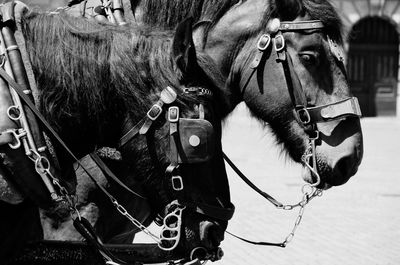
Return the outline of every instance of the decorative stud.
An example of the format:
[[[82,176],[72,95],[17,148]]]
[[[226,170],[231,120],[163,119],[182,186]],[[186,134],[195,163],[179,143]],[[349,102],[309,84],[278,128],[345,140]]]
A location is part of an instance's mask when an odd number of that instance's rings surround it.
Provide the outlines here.
[[[197,135],[193,135],[192,136],[191,135],[189,139],[189,143],[192,147],[196,147],[200,145],[200,139]]]
[[[281,24],[280,20],[277,18],[273,18],[275,19],[272,19],[269,23],[267,27],[268,27],[269,32],[274,33],[278,32],[279,28],[280,28]]]

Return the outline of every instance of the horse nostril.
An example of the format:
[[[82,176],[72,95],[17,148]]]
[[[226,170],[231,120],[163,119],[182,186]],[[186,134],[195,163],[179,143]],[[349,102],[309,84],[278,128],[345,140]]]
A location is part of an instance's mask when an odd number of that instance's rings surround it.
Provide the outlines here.
[[[200,235],[200,239],[203,244],[207,247],[212,248],[219,246],[220,243],[223,239],[223,230],[221,226],[217,223],[215,222],[205,221],[201,223]]]
[[[341,158],[340,158],[334,166],[333,170],[334,174],[333,178],[330,182],[330,184],[335,186],[344,184],[345,183],[356,173],[358,164],[354,154],[350,154]]]

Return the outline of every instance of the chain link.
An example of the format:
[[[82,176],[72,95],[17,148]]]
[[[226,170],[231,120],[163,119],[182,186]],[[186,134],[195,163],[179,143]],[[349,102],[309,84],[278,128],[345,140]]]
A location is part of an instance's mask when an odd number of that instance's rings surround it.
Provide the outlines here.
[[[161,241],[158,236],[155,235],[140,222],[128,213],[128,211],[120,204],[118,202],[115,198],[113,198],[111,199],[113,204],[120,214],[124,216],[133,224],[143,232],[155,241],[156,243],[161,244]]]
[[[53,184],[57,187],[62,198],[67,204],[71,212],[72,219],[75,214],[80,220],[81,217],[78,209],[77,208],[77,201],[75,196],[71,195],[55,176],[51,173],[50,168],[50,164],[47,158],[41,155],[37,151],[32,151],[32,155],[28,157],[35,163],[35,169],[39,175],[47,175],[51,180]],[[105,193],[109,198],[116,209],[120,214],[124,216],[134,225],[143,232],[153,239],[156,243],[160,244],[161,240],[149,230],[140,222],[128,213],[128,211],[110,194],[104,190]]]
[[[322,190],[314,187],[310,184],[307,184],[302,187],[302,191],[303,195],[302,199],[299,203],[292,205],[283,205],[280,207],[276,207],[285,210],[291,210],[297,207],[300,207],[299,210],[298,214],[292,229],[291,231],[286,237],[282,244],[285,247],[291,242],[294,237],[295,233],[301,222],[304,214],[305,208],[306,205],[314,198],[318,196],[322,196]]]

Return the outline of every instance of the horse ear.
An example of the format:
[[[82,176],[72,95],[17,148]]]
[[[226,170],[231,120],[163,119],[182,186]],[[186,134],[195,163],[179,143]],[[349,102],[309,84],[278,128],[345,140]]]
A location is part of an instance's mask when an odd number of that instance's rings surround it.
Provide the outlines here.
[[[273,0],[272,2],[273,8],[274,6],[275,15],[282,20],[286,20],[290,21],[293,20],[301,14],[303,10],[302,6],[303,8],[302,0]]]
[[[193,18],[189,17],[181,22],[177,27],[172,46],[172,57],[178,67],[184,75],[191,74],[197,66],[197,60],[195,46],[193,40],[192,34],[192,30]]]

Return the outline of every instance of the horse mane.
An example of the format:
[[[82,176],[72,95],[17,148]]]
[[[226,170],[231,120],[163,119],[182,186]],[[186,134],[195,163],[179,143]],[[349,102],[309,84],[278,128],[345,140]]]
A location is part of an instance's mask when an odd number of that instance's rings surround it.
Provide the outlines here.
[[[134,14],[139,3],[142,7],[142,19],[145,24],[163,28],[173,29],[180,21],[189,16],[193,17],[196,23],[202,20],[211,22],[210,28],[233,6],[239,2],[239,0],[173,0],[169,1],[149,0],[131,0],[131,7]],[[329,0],[324,1],[318,0],[299,0],[302,6],[302,11],[308,13],[312,19],[321,20],[327,28],[327,33],[329,33],[333,39],[342,42],[343,28],[341,20],[337,12]],[[261,27],[265,28],[267,23],[274,11],[274,4],[272,0],[264,0],[267,6],[266,13],[261,22]]]
[[[143,9],[142,19],[146,24],[164,28],[173,28],[184,19],[188,17],[193,17],[195,22],[202,20],[217,21],[234,5],[240,1],[238,0],[174,0],[170,1],[148,0],[131,0],[131,8],[134,14],[136,7],[140,4]]]
[[[326,33],[330,35],[331,38],[339,42],[339,43],[343,43],[343,33],[344,35],[343,25],[342,21],[336,9],[329,0],[324,1],[318,0],[302,0],[304,10],[310,15],[311,19],[320,20],[322,21],[326,29]]]
[[[27,51],[37,80],[39,92],[39,109],[56,129],[71,127],[70,131],[79,130],[84,134],[91,135],[91,140],[108,137],[104,132],[111,127],[121,130],[115,126],[115,121],[122,121],[129,113],[133,120],[142,118],[150,106],[157,101],[157,93],[168,85],[180,89],[180,73],[170,55],[173,31],[155,31],[145,27],[132,26],[123,29],[112,26],[100,25],[82,18],[71,17],[62,14],[56,15],[35,12],[28,15],[22,20],[21,28],[26,40]],[[191,99],[182,95],[177,103],[183,105]]]

